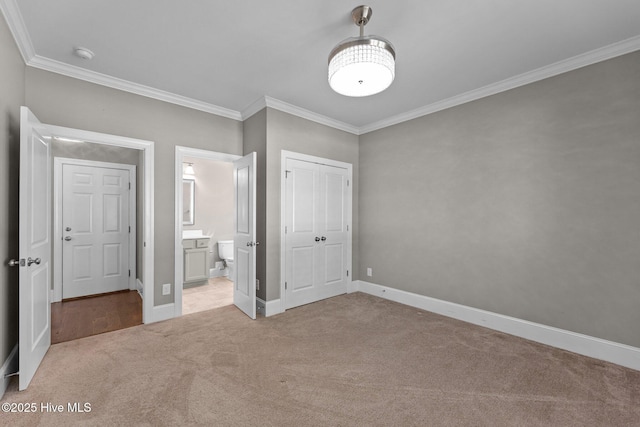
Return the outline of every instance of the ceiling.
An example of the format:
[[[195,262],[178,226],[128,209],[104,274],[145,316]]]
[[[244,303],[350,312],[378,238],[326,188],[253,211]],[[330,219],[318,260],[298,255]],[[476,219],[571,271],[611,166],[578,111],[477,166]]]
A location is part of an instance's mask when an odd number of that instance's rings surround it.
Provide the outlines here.
[[[464,0],[369,0],[374,14],[364,33],[380,35],[393,43],[397,51],[396,78],[389,90],[366,98],[348,98],[333,92],[327,82],[327,56],[339,41],[358,34],[349,12],[360,3],[340,0],[244,0],[240,1],[116,0],[0,0],[3,11],[27,64],[238,119],[242,119],[269,103],[356,133],[360,133],[596,62],[604,59],[640,49],[640,0]],[[73,49],[80,45],[93,51],[96,57],[88,62],[73,55]]]

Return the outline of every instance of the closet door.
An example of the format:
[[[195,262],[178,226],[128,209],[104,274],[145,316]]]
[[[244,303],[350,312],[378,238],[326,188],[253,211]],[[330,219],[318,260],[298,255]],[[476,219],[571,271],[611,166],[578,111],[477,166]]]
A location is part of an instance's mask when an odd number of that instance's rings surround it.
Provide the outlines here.
[[[285,222],[285,307],[290,308],[338,295],[346,293],[348,277],[347,267],[349,254],[348,247],[348,173],[347,169],[287,158],[286,167]]]

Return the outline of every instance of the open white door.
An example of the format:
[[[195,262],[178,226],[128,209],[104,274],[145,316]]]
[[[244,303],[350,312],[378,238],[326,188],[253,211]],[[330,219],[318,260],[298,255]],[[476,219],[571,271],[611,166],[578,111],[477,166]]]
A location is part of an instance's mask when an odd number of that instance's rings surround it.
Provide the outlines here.
[[[252,319],[256,319],[256,247],[259,243],[255,241],[256,231],[256,153],[254,152],[234,162],[235,212],[234,231],[234,262],[235,266],[233,279],[234,283],[233,297],[235,305]]]
[[[19,367],[19,390],[26,389],[50,346],[51,340],[51,322],[49,298],[51,286],[50,282],[51,272],[51,157],[50,148],[51,138],[47,135],[44,127],[27,107],[21,107],[20,166],[20,183],[19,210],[20,214],[19,235]]]

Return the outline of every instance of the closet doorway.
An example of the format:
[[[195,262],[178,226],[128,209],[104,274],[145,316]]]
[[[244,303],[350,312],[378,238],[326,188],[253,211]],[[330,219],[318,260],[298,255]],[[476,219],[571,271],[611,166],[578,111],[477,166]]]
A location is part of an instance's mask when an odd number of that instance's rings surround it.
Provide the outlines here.
[[[352,228],[351,224],[352,196],[352,165],[318,157],[283,151],[282,156],[282,232],[281,241],[283,282],[281,289],[283,308],[287,309],[346,293],[351,276]]]

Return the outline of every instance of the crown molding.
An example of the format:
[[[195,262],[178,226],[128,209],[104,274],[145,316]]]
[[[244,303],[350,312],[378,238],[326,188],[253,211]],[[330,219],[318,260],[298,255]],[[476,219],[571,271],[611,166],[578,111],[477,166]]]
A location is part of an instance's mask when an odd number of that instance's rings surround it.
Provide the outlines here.
[[[265,95],[264,97],[257,100],[242,111],[242,118],[245,120],[266,107],[272,108],[298,117],[340,130],[357,135],[359,135],[359,128],[355,126],[328,117],[285,102]]]
[[[265,97],[266,106],[287,113],[324,125],[340,130],[357,135],[359,135],[359,128],[341,121],[333,119],[328,117],[282,101],[266,96]]]
[[[261,97],[248,106],[244,108],[241,112],[243,122],[244,121],[251,117],[263,109],[267,107],[266,97]]]
[[[174,104],[201,111],[240,121],[243,120],[240,112],[179,95],[103,74],[78,67],[36,55],[26,64],[29,66],[56,73],[93,83]]]
[[[635,51],[640,50],[640,35],[582,54],[476,89],[403,113],[359,127],[349,124],[267,96],[260,98],[240,112],[197,100],[74,66],[36,55],[35,51],[18,7],[16,0],[0,0],[0,7],[26,65],[74,78],[178,105],[240,121],[245,120],[264,108],[268,107],[356,135],[360,135],[414,119],[538,81]]]
[[[473,90],[397,115],[360,127],[359,134],[363,134],[404,122],[482,98],[532,83],[590,65],[640,50],[640,35],[607,46],[584,53],[498,82]]]
[[[22,56],[26,65],[35,55],[35,51],[18,6],[15,0],[0,0],[0,9],[16,42],[19,51]]]

